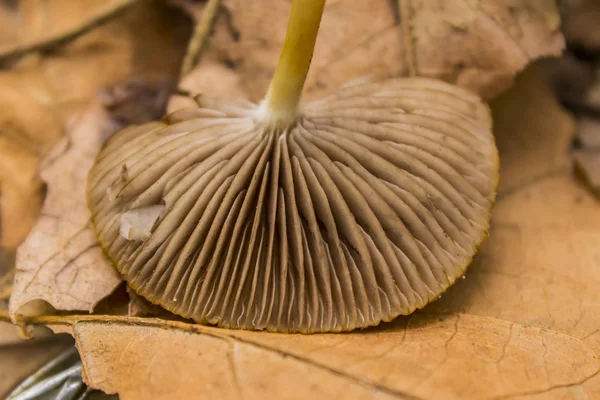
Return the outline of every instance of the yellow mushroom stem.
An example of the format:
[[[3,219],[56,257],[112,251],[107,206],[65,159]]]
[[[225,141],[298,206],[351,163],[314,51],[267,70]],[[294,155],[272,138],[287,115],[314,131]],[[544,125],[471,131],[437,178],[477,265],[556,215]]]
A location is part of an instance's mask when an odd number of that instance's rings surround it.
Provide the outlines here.
[[[285,129],[293,123],[297,114],[297,109],[305,81],[310,65],[324,7],[326,0],[293,0],[283,49],[271,83],[261,108],[261,112],[266,123],[274,128]]]

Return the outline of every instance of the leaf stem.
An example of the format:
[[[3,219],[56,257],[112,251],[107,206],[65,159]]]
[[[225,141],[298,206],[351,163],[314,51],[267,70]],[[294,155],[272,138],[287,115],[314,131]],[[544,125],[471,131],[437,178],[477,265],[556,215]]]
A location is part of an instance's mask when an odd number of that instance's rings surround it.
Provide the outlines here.
[[[296,118],[298,104],[310,65],[325,3],[325,0],[293,0],[283,49],[276,69],[262,107],[265,117],[270,125],[281,128],[289,126]]]

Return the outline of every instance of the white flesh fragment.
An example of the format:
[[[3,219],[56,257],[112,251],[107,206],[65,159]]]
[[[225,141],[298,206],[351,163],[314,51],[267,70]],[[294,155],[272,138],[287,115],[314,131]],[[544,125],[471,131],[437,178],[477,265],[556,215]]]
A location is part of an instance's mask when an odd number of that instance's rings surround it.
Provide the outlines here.
[[[120,218],[120,235],[127,240],[144,240],[150,237],[153,227],[165,209],[165,205],[152,205],[128,211],[122,214]]]

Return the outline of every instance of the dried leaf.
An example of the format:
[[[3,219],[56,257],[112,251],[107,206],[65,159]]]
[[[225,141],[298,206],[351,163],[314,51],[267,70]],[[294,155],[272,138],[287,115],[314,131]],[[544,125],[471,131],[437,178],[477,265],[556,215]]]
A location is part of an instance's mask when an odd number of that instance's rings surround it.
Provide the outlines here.
[[[87,383],[108,393],[118,392],[123,399],[220,398],[330,398],[335,395],[347,398],[441,398],[450,399],[467,398],[486,399],[524,395],[581,382],[593,376],[598,370],[598,361],[590,349],[576,339],[555,332],[493,319],[462,314],[431,315],[418,314],[398,319],[377,329],[345,334],[304,335],[225,330],[160,320],[132,318],[60,319],[46,320],[59,331],[71,331],[83,356],[84,376]]]
[[[32,308],[21,310],[27,303],[38,300],[44,300],[57,310],[87,310],[91,312],[98,302],[111,293],[121,281],[117,273],[103,254],[96,241],[86,200],[85,189],[88,172],[100,147],[107,136],[114,132],[123,120],[143,122],[147,115],[156,113],[158,100],[164,108],[164,91],[160,84],[157,89],[143,85],[144,81],[135,80],[106,91],[103,100],[115,107],[109,107],[110,116],[101,104],[92,104],[89,109],[74,117],[67,128],[67,137],[53,149],[42,165],[41,177],[47,184],[48,190],[40,218],[27,239],[19,249],[16,262],[18,271],[11,298],[11,316],[16,319],[17,314],[37,314],[47,312],[45,308],[37,309],[38,303],[32,303]],[[133,91],[144,96],[130,96]]]
[[[114,84],[135,75],[137,79],[162,80],[171,81],[177,75],[186,40],[190,27],[185,18],[178,12],[158,1],[144,1],[132,7],[119,18],[60,48],[60,51],[48,54],[43,57],[40,66],[56,98],[56,104],[64,122],[72,115],[85,108],[101,87]],[[45,17],[53,21],[59,17],[54,15],[61,13],[61,7],[73,9],[70,19],[75,18],[92,6],[86,2],[74,2],[67,0],[53,0],[50,8],[55,12]],[[96,4],[106,3],[98,0]]]
[[[367,76],[374,78],[413,74],[444,79],[474,91],[489,99],[509,87],[515,74],[524,68],[531,60],[544,56],[560,54],[565,44],[559,29],[560,19],[553,0],[532,1],[466,0],[452,2],[365,0],[327,1],[306,90],[309,97],[320,97],[350,80]],[[283,42],[290,6],[290,2],[284,2],[224,0],[225,9],[216,24],[214,34],[199,66],[201,71],[205,63],[227,65],[238,74],[241,86],[251,100],[256,101],[263,97]],[[206,77],[193,89],[230,98],[227,87],[220,89],[209,82],[219,82],[221,73],[215,68],[206,70]]]
[[[22,241],[37,217],[43,194],[42,182],[36,177],[38,161],[61,136],[64,124],[71,116],[85,108],[101,86],[114,83],[135,73],[140,80],[168,81],[178,73],[179,64],[185,45],[185,37],[189,30],[184,17],[159,2],[146,2],[134,7],[120,18],[60,48],[60,51],[48,54],[41,58],[32,57],[23,61],[12,70],[0,72],[0,246],[11,251]],[[50,35],[80,23],[106,2],[98,0],[87,2],[75,2],[67,0],[51,0],[43,8],[33,2],[21,2],[19,11],[20,41],[26,42],[42,35]]]
[[[99,300],[111,293],[120,282],[120,278],[100,249],[92,226],[85,196],[85,185],[88,172],[103,141],[115,129],[101,105],[92,105],[88,111],[72,122],[62,146],[55,147],[55,152],[63,151],[59,154],[51,154],[41,172],[41,178],[48,184],[48,190],[40,218],[25,241],[19,248],[17,254],[17,272],[10,304],[10,313],[14,319],[17,314],[37,313],[36,310],[20,311],[21,307],[34,300],[44,300],[57,310],[92,310]]]
[[[152,1],[137,5],[120,18],[42,57],[33,56],[25,59],[12,70],[0,73],[0,188],[0,243],[2,251],[10,255],[29,231],[38,215],[44,194],[42,181],[37,177],[39,160],[62,135],[64,124],[74,115],[81,112],[101,86],[120,81],[135,72],[138,82],[158,82],[156,89],[143,85],[129,84],[124,86],[125,90],[114,90],[104,95],[104,100],[115,115],[126,122],[131,122],[132,113],[139,120],[142,109],[149,119],[163,113],[168,84],[178,72],[179,64],[185,45],[185,36],[189,31],[189,26],[182,15],[160,2]],[[21,40],[25,42],[38,38],[40,33],[55,34],[54,30],[68,29],[86,18],[105,2],[74,2],[66,0],[51,0],[43,8],[27,2],[20,3]],[[93,296],[104,296],[109,290],[100,284],[98,289],[87,293],[87,301],[72,300],[66,302],[72,307],[88,310],[100,299]],[[131,104],[143,104],[142,98],[155,100],[161,96],[149,96],[149,94],[163,93],[163,99],[148,107],[130,107]],[[65,273],[62,279],[71,279],[73,270],[71,265]],[[29,293],[34,297],[37,291],[46,291],[41,286]],[[3,265],[0,274],[7,268]]]
[[[488,100],[511,86],[513,77],[527,66],[532,60],[545,56],[560,55],[564,47],[564,40],[560,31],[560,18],[553,0],[532,1],[522,0],[499,1],[495,0],[469,0],[432,3],[426,0],[410,0],[413,5],[411,29],[415,58],[415,69],[418,74],[440,77],[477,92]]]

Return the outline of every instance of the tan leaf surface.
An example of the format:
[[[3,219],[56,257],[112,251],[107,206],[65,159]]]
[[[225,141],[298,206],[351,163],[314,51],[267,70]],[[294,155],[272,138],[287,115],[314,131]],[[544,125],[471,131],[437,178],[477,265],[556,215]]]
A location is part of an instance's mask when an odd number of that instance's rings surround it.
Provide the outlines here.
[[[119,392],[122,399],[221,398],[306,398],[325,399],[337,394],[347,398],[395,398],[494,399],[533,394],[586,381],[598,371],[598,360],[588,347],[574,338],[551,331],[488,318],[462,314],[417,315],[403,317],[374,329],[346,334],[305,335],[225,330],[164,320],[116,317],[50,317],[42,319],[56,330],[73,333],[83,358],[85,379],[88,384],[109,393]]]
[[[510,85],[515,74],[526,66],[531,60],[544,55],[559,55],[565,43],[559,30],[560,22],[554,0],[532,1],[467,0],[439,2],[420,0],[329,0],[326,6],[306,88],[309,97],[320,97],[350,80],[367,76],[375,78],[412,74],[441,78],[480,93],[485,98],[492,98]],[[200,65],[226,64],[237,73],[243,90],[251,100],[256,101],[263,97],[277,61],[284,37],[290,6],[290,2],[223,0],[226,11],[218,18],[208,51],[204,54]],[[231,98],[228,87],[213,88],[222,76],[218,68],[207,68],[205,78],[193,89]],[[183,87],[190,89],[185,80]]]

